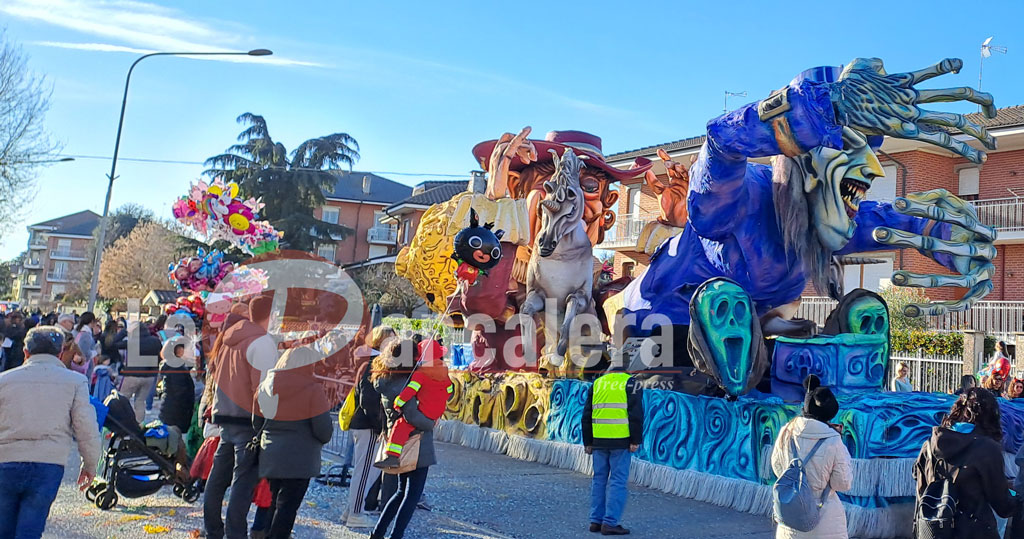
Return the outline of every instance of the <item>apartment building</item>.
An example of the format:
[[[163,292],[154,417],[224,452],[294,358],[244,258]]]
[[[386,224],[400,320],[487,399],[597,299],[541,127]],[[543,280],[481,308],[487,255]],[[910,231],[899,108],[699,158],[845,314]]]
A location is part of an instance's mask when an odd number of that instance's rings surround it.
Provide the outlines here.
[[[324,243],[318,246],[317,255],[341,265],[347,265],[396,254],[398,246],[398,229],[396,224],[381,224],[380,219],[385,217],[384,208],[411,196],[413,188],[378,175],[366,172],[350,172],[336,171],[337,180],[332,192],[323,192],[327,202],[313,213],[320,220],[349,227],[354,233],[333,242]]]
[[[70,287],[72,280],[86,270],[91,262],[88,257],[93,240],[93,231],[99,226],[101,217],[92,211],[86,210],[28,226],[29,238],[26,251],[21,260],[19,270],[14,282],[14,299],[24,307],[43,307],[54,304]]]
[[[446,202],[458,194],[467,190],[467,180],[456,180],[454,181],[429,181],[418,184],[409,197],[393,204],[385,209],[385,216],[381,222],[397,227],[398,233],[398,243],[400,247],[409,245],[417,229],[420,219],[425,211],[432,205]]]
[[[1000,109],[994,119],[983,118],[980,114],[968,115],[971,120],[985,126],[997,140],[999,149],[990,152],[986,163],[977,165],[934,146],[918,141],[886,138],[879,153],[886,177],[875,179],[868,193],[868,199],[888,201],[904,194],[942,188],[974,204],[982,221],[998,230],[996,274],[993,278],[994,289],[985,300],[1024,302],[1024,244],[1024,105]],[[637,239],[645,223],[657,219],[659,205],[656,197],[641,178],[619,184],[620,195],[616,224],[599,247],[613,251],[616,274],[639,275],[649,261],[647,256],[636,251]],[[915,250],[873,252],[870,256],[884,261],[878,264],[846,266],[846,289],[860,287],[875,290],[887,284],[894,269],[933,273],[950,273]],[[699,136],[611,155],[606,160],[615,166],[627,169],[636,157],[645,157],[655,162],[655,171],[665,179],[665,170],[656,154],[657,148],[665,149],[675,161],[686,163],[698,153],[706,137]],[[952,299],[963,295],[963,288],[928,289],[931,299]],[[804,296],[819,295],[809,287]]]

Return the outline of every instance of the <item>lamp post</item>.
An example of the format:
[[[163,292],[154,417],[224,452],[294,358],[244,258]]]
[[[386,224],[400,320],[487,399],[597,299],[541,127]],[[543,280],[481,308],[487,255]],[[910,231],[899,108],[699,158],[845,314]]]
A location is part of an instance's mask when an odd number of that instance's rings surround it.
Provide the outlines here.
[[[157,52],[144,55],[136,59],[131,65],[127,73],[119,120],[111,166],[111,170],[108,176],[108,185],[97,244],[88,302],[88,310],[92,311],[95,305],[98,289],[98,282],[104,242],[108,224],[109,208],[115,176],[120,142],[131,75],[136,65],[144,59],[156,56],[233,56],[237,55],[258,56],[267,56],[273,54],[269,49],[255,49],[245,52]]]

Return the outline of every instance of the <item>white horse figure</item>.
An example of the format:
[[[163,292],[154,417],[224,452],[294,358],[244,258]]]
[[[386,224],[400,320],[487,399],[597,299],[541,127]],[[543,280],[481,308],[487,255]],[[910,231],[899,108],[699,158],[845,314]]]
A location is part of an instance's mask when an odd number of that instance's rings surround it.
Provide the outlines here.
[[[529,317],[544,310],[548,299],[555,300],[558,324],[545,324],[544,365],[563,365],[569,342],[569,330],[576,315],[585,312],[596,315],[592,298],[593,282],[593,247],[586,233],[582,219],[584,211],[584,195],[580,185],[580,172],[584,164],[571,148],[567,148],[560,159],[552,149],[555,170],[550,180],[544,182],[545,197],[540,203],[541,215],[541,226],[534,244],[527,270],[526,288],[527,294],[519,312]],[[524,347],[533,350],[533,335],[524,335]]]

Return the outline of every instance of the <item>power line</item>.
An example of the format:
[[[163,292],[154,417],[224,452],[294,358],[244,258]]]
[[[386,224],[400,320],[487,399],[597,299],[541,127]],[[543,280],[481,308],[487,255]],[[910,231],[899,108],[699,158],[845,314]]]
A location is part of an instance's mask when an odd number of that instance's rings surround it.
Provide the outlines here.
[[[371,173],[381,175],[412,176],[448,177],[459,178],[469,178],[469,173],[462,174],[415,172],[381,171],[364,171]],[[177,160],[142,158],[118,157],[119,161],[160,164],[198,165],[203,166],[205,162],[193,161]],[[110,156],[82,155],[73,154],[63,155],[59,156],[77,159],[110,160]]]

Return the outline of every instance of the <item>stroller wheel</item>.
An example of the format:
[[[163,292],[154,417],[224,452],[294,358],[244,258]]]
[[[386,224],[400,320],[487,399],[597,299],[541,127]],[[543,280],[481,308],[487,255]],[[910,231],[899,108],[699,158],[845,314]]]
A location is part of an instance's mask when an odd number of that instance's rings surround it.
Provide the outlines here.
[[[95,502],[98,493],[106,487],[106,483],[94,483],[88,487],[85,493],[86,499],[90,502]]]
[[[113,488],[107,487],[96,494],[95,505],[102,510],[107,510],[111,509],[117,505],[118,499],[117,495]]]
[[[199,499],[200,495],[200,490],[190,485],[184,487],[184,492],[182,498],[185,501],[189,503],[195,503]]]
[[[173,485],[172,490],[173,493],[176,497],[183,498],[185,492],[185,488],[181,483],[177,483]]]

